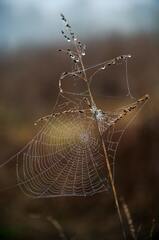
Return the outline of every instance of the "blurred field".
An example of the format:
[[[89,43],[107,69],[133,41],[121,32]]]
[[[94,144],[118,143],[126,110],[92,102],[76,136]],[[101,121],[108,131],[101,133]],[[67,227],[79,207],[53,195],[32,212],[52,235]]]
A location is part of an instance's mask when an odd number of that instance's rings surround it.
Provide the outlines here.
[[[124,136],[121,142],[117,156],[116,163],[116,184],[120,195],[124,197],[132,213],[136,229],[141,225],[141,239],[144,239],[144,235],[148,236],[154,218],[158,223],[159,212],[158,202],[159,196],[158,186],[159,174],[158,150],[159,136],[159,130],[158,126],[159,116],[159,110],[158,106],[159,96],[159,45],[158,36],[152,36],[144,34],[129,38],[123,38],[115,35],[110,38],[91,41],[87,43],[88,48],[85,60],[87,66],[107,60],[119,55],[129,53],[133,56],[128,65],[129,78],[132,91],[136,99],[147,93],[150,95],[150,101],[145,106],[143,110],[137,117]],[[0,159],[1,163],[5,161],[23,146],[33,137],[37,130],[33,124],[35,120],[44,115],[51,113],[58,91],[58,79],[62,71],[67,71],[70,67],[67,57],[58,53],[57,49],[63,46],[57,46],[56,48],[28,49],[10,54],[6,55],[1,55],[0,62]],[[96,239],[119,239],[120,231],[119,224],[111,193],[103,193],[92,197],[82,198],[62,198],[34,200],[23,196],[19,189],[14,188],[6,191],[0,192],[0,239],[31,239],[35,238],[42,239],[60,239],[58,232],[45,218],[50,215],[60,223],[67,235],[73,239],[91,240]],[[110,109],[131,103],[126,96],[126,89],[124,69],[123,65],[110,67],[107,71],[98,74],[92,84],[92,89],[98,105],[104,109]],[[15,175],[15,161],[0,170],[0,182],[1,188],[12,185],[16,180]],[[158,230],[158,224],[157,222],[154,232],[155,235]]]

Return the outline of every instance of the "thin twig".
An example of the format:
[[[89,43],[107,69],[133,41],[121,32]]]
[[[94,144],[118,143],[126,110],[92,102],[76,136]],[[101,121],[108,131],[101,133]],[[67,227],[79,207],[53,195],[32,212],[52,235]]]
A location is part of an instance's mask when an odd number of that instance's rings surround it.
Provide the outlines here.
[[[61,239],[63,240],[67,240],[67,238],[62,227],[58,221],[54,219],[50,216],[47,217],[47,221],[49,221],[57,230]]]
[[[123,198],[121,198],[122,206],[126,217],[129,228],[129,229],[131,235],[134,240],[137,240],[136,233],[132,217],[129,209],[128,206]]]
[[[156,222],[155,217],[152,221],[152,226],[151,227],[149,236],[150,240],[152,240],[154,231],[156,226]]]

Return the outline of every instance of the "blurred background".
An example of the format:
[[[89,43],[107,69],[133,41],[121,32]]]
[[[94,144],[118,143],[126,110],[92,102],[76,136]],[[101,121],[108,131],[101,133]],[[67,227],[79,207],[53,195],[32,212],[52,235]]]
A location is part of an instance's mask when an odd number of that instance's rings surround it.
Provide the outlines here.
[[[61,72],[70,70],[69,59],[56,50],[67,46],[60,33],[63,27],[60,17],[61,12],[65,14],[73,29],[80,37],[81,41],[87,44],[87,53],[85,57],[85,66],[99,63],[122,54],[132,54],[128,67],[129,79],[132,93],[137,99],[146,93],[150,95],[150,100],[126,132],[121,142],[116,159],[116,176],[115,180],[119,194],[124,198],[132,214],[135,226],[139,233],[140,240],[150,236],[151,229],[154,225],[153,239],[157,239],[159,210],[158,204],[159,198],[159,159],[158,155],[159,141],[159,110],[158,106],[159,94],[159,0],[113,0],[109,1],[99,0],[47,0],[43,1],[37,0],[0,0],[0,162],[4,162],[24,146],[35,134],[37,130],[33,123],[40,117],[51,113],[58,93],[58,82]],[[52,224],[46,217],[50,216],[60,223],[68,239],[103,239],[120,239],[120,228],[116,211],[111,193],[103,193],[92,197],[82,198],[75,198],[31,199],[24,196],[17,187],[0,192],[0,239],[32,239],[36,237],[40,239],[60,239],[56,223]],[[106,110],[108,105],[110,110],[112,106],[121,107],[131,102],[126,96],[125,71],[124,64],[112,67],[96,76],[92,86],[98,106]],[[8,165],[0,169],[0,183],[1,189],[16,182],[15,171],[15,160]]]

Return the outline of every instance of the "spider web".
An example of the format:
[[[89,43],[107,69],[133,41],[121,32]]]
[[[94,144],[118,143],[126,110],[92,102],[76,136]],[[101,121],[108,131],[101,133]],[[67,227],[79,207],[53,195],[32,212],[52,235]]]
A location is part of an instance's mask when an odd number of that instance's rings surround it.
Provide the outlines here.
[[[100,138],[92,112],[88,107],[83,100],[83,95],[76,96],[69,98],[68,94],[60,93],[55,107],[54,114],[51,114],[40,131],[25,148],[17,156],[17,165],[16,165],[18,185],[24,193],[32,197],[40,198],[44,198],[60,196],[89,196],[109,189],[109,185],[107,177],[107,171],[105,163],[105,158],[102,147]],[[105,143],[109,159],[111,163],[113,172],[114,172],[114,167],[116,152],[121,138],[126,128],[118,129],[116,124],[110,125],[117,119],[121,112],[120,110],[112,113],[108,112],[105,112],[105,116],[99,122],[100,131],[103,135],[105,139]]]
[[[96,125],[90,109],[86,109],[85,103],[82,104],[83,100],[79,97],[74,99],[74,101],[63,94],[59,94],[58,101],[55,107],[55,114],[50,117],[42,130],[30,143],[23,152],[20,153],[17,157],[17,177],[20,188],[27,194],[36,197],[42,197],[65,196],[69,195],[74,196],[81,196],[92,195],[98,192],[106,191],[108,188],[108,182],[106,176],[106,170],[103,152],[100,141],[100,137],[97,131]],[[65,109],[65,111],[56,113],[57,109],[59,110]]]
[[[121,114],[128,109],[134,108],[138,104],[135,103],[112,112],[103,112],[102,118],[98,120],[100,135],[97,129],[96,122],[92,110],[88,105],[84,99],[89,96],[82,94],[64,92],[59,94],[52,114],[47,116],[44,119],[45,122],[35,137],[18,153],[6,162],[5,164],[16,158],[17,164],[16,163],[17,185],[26,195],[36,198],[45,198],[61,196],[88,196],[109,190],[109,184],[107,171],[103,149],[101,143],[101,138],[100,133],[104,137],[107,152],[107,156],[111,164],[114,177],[115,162],[116,154],[119,143],[124,132],[130,123],[143,105],[139,106],[139,108],[127,124],[120,125],[117,121],[121,118]]]

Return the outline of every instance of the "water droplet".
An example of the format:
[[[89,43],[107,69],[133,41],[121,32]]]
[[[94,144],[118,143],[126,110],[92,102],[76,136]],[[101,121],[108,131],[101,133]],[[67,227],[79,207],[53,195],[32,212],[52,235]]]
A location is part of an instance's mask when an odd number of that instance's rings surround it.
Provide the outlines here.
[[[73,55],[70,56],[72,57],[70,58],[75,59],[75,56]]]
[[[106,66],[105,65],[101,67],[101,70],[105,70]]]
[[[67,28],[71,28],[71,27],[67,22],[66,26]]]

